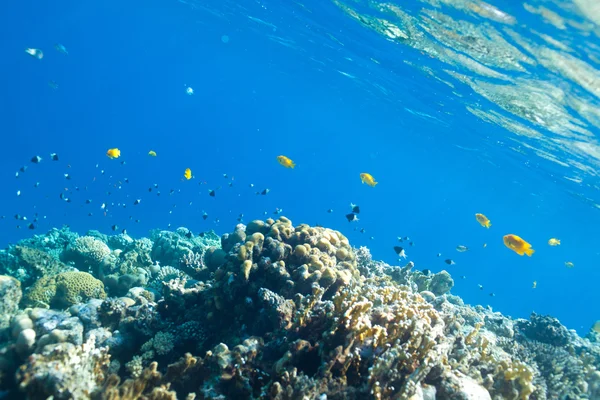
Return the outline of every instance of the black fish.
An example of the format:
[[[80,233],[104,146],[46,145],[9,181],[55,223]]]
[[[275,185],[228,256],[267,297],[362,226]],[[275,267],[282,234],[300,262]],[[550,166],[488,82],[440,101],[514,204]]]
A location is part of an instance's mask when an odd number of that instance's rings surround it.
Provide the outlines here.
[[[28,166],[23,166],[19,169],[21,170],[19,171],[24,173],[26,171],[27,167]]]
[[[128,234],[127,233],[126,229],[123,229],[121,233],[124,235]]]
[[[136,199],[133,204],[136,205],[140,204],[141,200],[142,199]]]
[[[427,276],[428,275],[432,272],[428,269],[424,269],[423,271],[422,269],[423,274]]]
[[[355,205],[351,203],[352,212],[356,214],[359,214],[360,213],[360,209],[358,205]]]
[[[206,220],[208,217],[208,215],[205,211],[202,216],[203,220]]]
[[[358,218],[356,214],[352,213],[345,215],[346,218],[349,222],[358,221]]]
[[[91,199],[87,199],[86,202],[86,204],[89,204],[93,201]]]
[[[333,209],[328,209],[327,211],[328,213],[332,213],[333,211]]]
[[[39,156],[38,155],[34,156],[31,160],[31,162],[36,164],[40,162],[41,162],[42,158]]]
[[[270,191],[271,190],[267,188],[265,189],[261,192],[261,195],[267,195]]]
[[[190,231],[188,231],[185,235],[188,239],[191,238],[192,238],[192,232]]]
[[[365,233],[365,229],[363,228],[361,228],[360,231],[360,233]]]
[[[28,226],[29,229],[31,230],[35,229],[35,225],[32,223],[31,222]]]
[[[397,255],[403,254],[404,250],[401,246],[394,246],[393,248]]]
[[[51,153],[50,156],[53,161],[58,161],[59,159],[58,155],[55,153]]]
[[[152,192],[152,188],[151,187],[147,189],[149,190],[147,191]]]
[[[455,262],[454,261],[450,259],[446,259],[445,262],[446,264],[451,265],[455,265]]]
[[[215,191],[211,189],[210,191],[209,189],[209,196],[214,197],[215,197]]]
[[[204,232],[200,232],[199,235],[200,237],[204,237],[205,235],[205,233]]]
[[[113,231],[117,231],[118,230],[118,226],[115,224],[114,226],[113,224],[111,228]]]

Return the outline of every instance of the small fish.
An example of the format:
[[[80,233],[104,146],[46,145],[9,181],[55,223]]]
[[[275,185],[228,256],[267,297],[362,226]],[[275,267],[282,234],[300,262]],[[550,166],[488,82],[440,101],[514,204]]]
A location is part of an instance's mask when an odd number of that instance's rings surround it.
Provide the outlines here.
[[[67,55],[69,54],[65,46],[61,44],[58,43],[54,45],[55,50],[56,50],[61,53]]]
[[[48,85],[50,88],[55,90],[59,88],[59,86],[57,82],[53,80],[52,80],[48,82]]]
[[[228,178],[228,174],[226,173],[224,173],[223,176],[226,180]]]
[[[492,297],[495,297],[496,296],[495,293],[491,292],[489,295]]]
[[[111,149],[107,150],[106,155],[108,157],[111,159],[115,159],[120,157],[121,153],[121,151],[117,148],[109,148]]]
[[[28,229],[32,230],[35,229],[35,225],[32,223],[31,222],[28,226]]]
[[[359,232],[361,233],[365,233],[365,228],[361,228]]]
[[[238,222],[242,222],[243,220],[244,215],[243,214],[239,214],[238,218],[237,219]]]
[[[534,290],[537,286],[537,281],[533,281],[532,287]]]
[[[19,189],[16,193],[17,196],[20,196],[21,195],[21,191]]]
[[[530,257],[534,252],[530,244],[518,236],[513,234],[508,234],[503,237],[504,245],[518,254],[518,255],[522,256],[526,254]]]
[[[192,95],[194,94],[194,89],[191,87],[187,87],[186,89],[186,93],[191,96]]]
[[[53,161],[58,161],[59,159],[59,155],[58,157],[57,153],[52,153],[51,152],[50,157]]]
[[[561,243],[560,239],[552,238],[548,240],[548,244],[551,246],[559,246]]]
[[[489,228],[491,227],[491,223],[489,219],[484,215],[480,213],[476,213],[475,215],[476,219],[480,224],[482,227]]]
[[[393,248],[396,253],[400,258],[404,258],[404,260],[407,256],[403,248],[399,246],[394,246]]]
[[[370,240],[374,240],[375,239],[373,235],[372,237],[371,235]]]
[[[85,202],[87,203],[85,204],[89,204],[93,201],[91,199],[87,199]]]
[[[118,230],[118,226],[115,224],[116,225],[112,225],[111,228],[113,231],[117,231]]]
[[[139,205],[141,201],[141,199],[136,199],[133,204],[134,205]]]
[[[40,182],[36,182],[34,185],[35,188],[36,186],[36,188],[40,186]]]
[[[446,259],[444,262],[449,265],[455,265],[455,262],[451,259]]]
[[[156,157],[157,155],[157,154],[154,150],[150,150],[148,153],[148,155],[152,157]]]
[[[467,247],[463,245],[458,245],[456,248],[457,251],[460,252],[464,252],[468,251],[468,247]]]
[[[267,188],[265,189],[259,194],[263,195],[267,195],[270,191],[271,190]]]
[[[574,263],[569,261],[567,261],[566,263],[565,261],[565,266],[568,268],[572,268],[574,267]]]
[[[273,214],[277,215],[282,213],[283,211],[283,209],[277,208],[276,208]]]
[[[210,189],[212,190],[209,190],[209,196],[214,197],[215,197],[215,193],[216,194],[214,190]]]
[[[442,255],[442,253],[437,253],[437,257],[441,257]]]
[[[24,173],[27,169],[27,166],[23,166],[20,168],[20,172]]]
[[[192,177],[192,172],[190,168],[186,168],[184,172],[184,177],[186,180],[190,180]]]
[[[277,156],[277,161],[283,166],[287,168],[291,168],[293,169],[296,165],[292,160],[287,157],[283,155],[279,155],[281,156]]]
[[[356,214],[352,213],[350,213],[345,216],[348,221],[350,222],[354,222],[359,220]]]
[[[37,155],[33,157],[32,158],[30,161],[35,164],[41,163],[42,159],[39,155]]]
[[[107,204],[103,203],[100,208],[103,209],[107,208],[106,207],[106,205]]]
[[[591,329],[595,332],[598,333],[600,333],[600,320],[598,321],[597,321],[593,324]]]
[[[122,229],[121,233],[124,235],[127,235],[127,230],[126,229]]]
[[[329,213],[333,213],[333,209],[328,209],[327,212]]]
[[[483,285],[479,284],[478,285],[479,289],[482,290],[484,289]]]
[[[208,218],[208,214],[205,212],[203,212],[202,216],[203,220],[206,220]]]
[[[424,269],[423,271],[422,269],[422,273],[427,276],[432,272],[428,269]]]
[[[358,214],[360,213],[360,208],[359,206],[352,203],[350,203],[350,207],[351,207],[353,213]]]
[[[43,50],[33,48],[27,48],[26,47],[25,52],[33,57],[39,59],[40,61],[43,57],[44,55],[42,51]]]
[[[361,173],[360,176],[361,182],[364,184],[366,184],[371,187],[375,187],[378,184],[373,177],[373,176],[368,173]]]
[[[192,238],[192,236],[193,236],[191,231],[189,231],[185,234],[186,238]]]
[[[466,279],[467,278],[464,274],[463,276],[462,274],[461,279]]]

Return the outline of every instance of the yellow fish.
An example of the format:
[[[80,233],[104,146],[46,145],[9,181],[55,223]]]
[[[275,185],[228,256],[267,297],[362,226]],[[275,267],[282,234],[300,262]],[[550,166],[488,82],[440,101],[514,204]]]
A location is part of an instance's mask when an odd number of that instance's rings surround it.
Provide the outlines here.
[[[192,173],[190,168],[186,168],[184,172],[184,178],[188,180],[192,178]]]
[[[112,148],[108,150],[106,154],[108,158],[114,159],[119,158],[121,154],[120,150],[117,148]]]
[[[537,286],[537,281],[533,281],[532,289],[533,288],[534,290]]]
[[[158,154],[154,151],[152,150],[151,149],[148,153],[149,156],[156,157],[157,155]]]
[[[287,168],[294,168],[296,165],[291,159],[283,155],[281,155],[277,157],[277,161],[283,166]]]
[[[491,227],[491,223],[489,219],[484,215],[480,213],[476,213],[475,215],[476,219],[480,224],[482,227],[489,228]]]
[[[574,263],[570,262],[571,261],[567,261],[566,263],[565,261],[565,266],[568,268],[572,268],[574,267]]]
[[[513,234],[508,234],[503,237],[503,239],[505,246],[512,250],[521,256],[527,254],[527,256],[531,256],[534,252],[530,244],[518,236]]]
[[[561,242],[560,240],[555,238],[552,238],[548,240],[548,244],[551,246],[557,246],[561,244]]]
[[[363,184],[367,183],[366,184],[371,187],[375,187],[378,184],[373,177],[373,176],[368,173],[361,173],[360,176],[360,178]]]
[[[594,331],[597,333],[600,333],[600,320],[598,321],[597,321],[593,324],[592,329]]]

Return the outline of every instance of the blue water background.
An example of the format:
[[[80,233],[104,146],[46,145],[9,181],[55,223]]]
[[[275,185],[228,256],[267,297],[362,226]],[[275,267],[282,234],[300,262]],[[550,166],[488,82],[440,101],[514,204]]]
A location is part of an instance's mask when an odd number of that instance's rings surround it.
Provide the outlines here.
[[[239,7],[217,1],[204,2],[206,10],[174,1],[93,2],[68,0],[57,2],[28,0],[2,3],[0,15],[0,129],[3,147],[0,169],[3,196],[0,206],[0,242],[2,246],[65,224],[82,234],[93,228],[109,234],[114,223],[134,237],[146,235],[150,229],[185,226],[197,232],[213,229],[220,234],[233,230],[240,212],[246,221],[272,215],[277,206],[295,223],[319,224],[342,231],[354,246],[369,246],[374,257],[400,266],[392,249],[398,236],[409,236],[415,245],[404,247],[418,269],[449,270],[456,282],[453,292],[469,303],[487,305],[515,317],[526,317],[533,311],[556,316],[569,327],[584,333],[599,316],[593,307],[598,281],[600,212],[574,194],[587,189],[561,180],[557,164],[509,150],[511,133],[476,118],[453,98],[449,87],[402,63],[406,60],[435,70],[443,67],[440,62],[386,40],[352,21],[329,2],[305,2],[312,14],[291,2],[241,2]],[[520,257],[502,245],[502,235],[516,233],[531,243],[536,251],[533,257]],[[369,90],[339,71],[380,83],[390,94]],[[344,217],[351,202],[361,206],[360,221],[350,224]],[[370,172],[380,184],[374,189],[360,183],[359,173]],[[494,224],[488,231],[474,221],[477,211],[486,214]],[[284,169],[275,160],[282,153],[297,162],[296,169]],[[268,38],[268,34],[293,37],[295,47],[284,46]],[[39,61],[23,53],[28,46],[42,49],[46,56]],[[112,161],[104,155],[109,147],[120,147],[123,157]],[[26,228],[36,211],[41,219],[33,232]],[[526,19],[520,8],[507,6],[503,10]],[[546,245],[550,236],[562,239],[560,248]],[[54,43],[66,45],[69,56],[53,50]],[[182,171],[189,166],[195,178],[185,182]],[[468,86],[456,87],[465,96],[476,96]],[[28,160],[37,153],[45,159],[36,166]],[[471,248],[460,254],[454,248],[461,243]],[[327,37],[328,31],[344,42],[343,46]],[[25,164],[29,168],[16,179],[15,172]],[[498,109],[483,98],[480,107]],[[14,220],[16,213],[29,217],[27,222]],[[46,84],[52,79],[60,85],[56,91]],[[61,157],[57,163],[48,158],[52,151]],[[155,159],[146,155],[151,148],[159,154]],[[61,192],[71,199],[70,204],[58,198]],[[147,189],[156,183],[162,195]],[[271,190],[267,196],[254,194],[266,188]],[[574,262],[575,269],[565,268],[564,261]],[[194,89],[194,96],[186,95],[186,85]],[[309,59],[328,59],[326,66]],[[457,265],[445,265],[445,258],[452,258]],[[100,204],[106,203],[109,211],[104,216]],[[206,222],[201,218],[203,209],[210,215]],[[214,199],[208,195],[209,188],[217,190]],[[222,10],[222,17],[205,11]]]

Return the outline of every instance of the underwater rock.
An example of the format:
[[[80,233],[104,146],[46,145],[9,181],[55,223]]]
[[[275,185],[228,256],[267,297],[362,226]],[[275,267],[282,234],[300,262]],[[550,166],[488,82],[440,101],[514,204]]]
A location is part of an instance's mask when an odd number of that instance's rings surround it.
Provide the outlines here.
[[[89,399],[89,395],[104,381],[104,371],[108,368],[109,358],[105,348],[95,349],[93,339],[79,346],[68,343],[61,343],[48,346],[40,353],[33,354],[19,370],[17,374],[20,389],[28,399],[52,398],[56,400]]]

